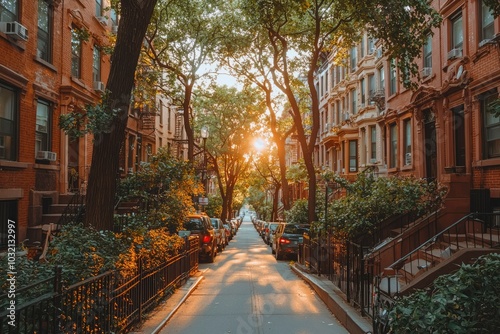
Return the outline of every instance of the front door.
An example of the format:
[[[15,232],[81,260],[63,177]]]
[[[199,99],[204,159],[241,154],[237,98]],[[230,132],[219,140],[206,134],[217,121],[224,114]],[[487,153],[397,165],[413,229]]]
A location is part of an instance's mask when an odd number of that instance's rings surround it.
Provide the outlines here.
[[[425,126],[424,133],[425,137],[424,141],[425,159],[425,177],[429,180],[435,180],[437,177],[437,140],[435,122],[434,115],[429,109],[424,113],[424,117]]]

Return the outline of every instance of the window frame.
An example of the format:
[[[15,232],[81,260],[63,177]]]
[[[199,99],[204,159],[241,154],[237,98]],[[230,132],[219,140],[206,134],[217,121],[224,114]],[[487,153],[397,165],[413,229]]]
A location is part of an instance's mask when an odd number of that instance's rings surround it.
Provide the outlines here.
[[[103,15],[103,0],[95,0],[96,5],[95,10],[95,16],[98,17],[102,17]]]
[[[0,116],[0,144],[1,152],[0,160],[17,161],[18,157],[19,133],[19,92],[15,87],[3,84],[0,81],[0,97],[2,97],[1,90],[5,90],[9,92],[10,96],[11,112],[10,118]],[[6,107],[8,101],[3,102],[0,98],[0,100],[0,104],[7,117]],[[11,132],[1,132],[6,127],[11,127]],[[6,142],[5,137],[10,138],[10,143]],[[13,123],[9,126],[8,122]]]
[[[53,104],[49,101],[41,99],[37,99],[36,115],[36,119],[35,124],[36,124],[35,133],[35,157],[39,151],[51,151],[52,147],[51,141],[52,127]],[[39,124],[39,116],[40,106],[45,106],[47,114],[46,115],[46,125],[45,123],[46,131],[44,132],[38,130],[38,126],[43,124]],[[41,147],[37,144],[39,137],[41,140]]]
[[[407,154],[412,154],[412,127],[411,118],[407,118],[403,120],[403,155],[404,153],[403,160],[403,165],[406,166],[411,166],[413,162],[412,158],[411,161],[408,165],[406,162],[406,158]]]
[[[465,149],[465,118],[464,105],[459,105],[461,106],[456,107],[451,110],[452,114],[453,126],[453,130],[452,128],[454,138],[453,145],[454,145],[453,149],[454,159],[455,166],[466,166]]]
[[[371,125],[370,127],[369,125],[370,135],[370,157],[371,161],[372,159],[376,160],[377,158],[377,154],[376,150],[377,146],[377,128],[375,125]]]
[[[19,2],[18,0],[14,0],[15,2],[14,6],[15,8],[15,12],[12,12],[11,9],[4,6],[0,3],[0,21],[3,22],[7,22],[18,21],[19,23]]]
[[[428,34],[427,39],[423,47],[423,67],[426,68],[432,68],[432,35]]]
[[[100,82],[102,81],[101,72],[101,63],[102,57],[101,53],[100,48],[99,46],[95,44],[93,50],[93,60],[92,64],[93,82]]]
[[[389,76],[389,95],[391,95],[391,96],[397,93],[397,73],[395,60],[394,59],[390,61],[390,64],[389,69],[390,67]]]
[[[464,37],[463,18],[462,11],[460,11],[454,15],[450,18],[450,50],[454,49],[458,49],[463,50]],[[455,30],[455,27],[460,27],[461,38],[460,42],[456,41],[457,34]],[[458,22],[460,22],[460,25],[457,25]]]
[[[52,58],[53,30],[53,15],[54,11],[50,1],[44,0],[39,0],[38,5],[37,30],[37,57],[49,63],[52,63]],[[41,26],[41,7],[42,3],[46,5],[46,13],[43,13],[46,15],[47,27],[46,26],[47,31],[43,30]],[[42,47],[43,43],[45,43],[45,47]]]
[[[397,151],[398,141],[398,128],[396,122],[389,124],[389,168],[393,169],[398,167]]]
[[[493,117],[490,113],[490,109],[487,105],[498,97],[498,93],[495,89],[489,91],[482,94],[480,98],[481,106],[481,114],[483,118],[483,158],[486,159],[500,158],[500,148],[499,153],[495,154],[490,154],[490,142],[494,141],[498,143],[495,144],[500,146],[500,139],[494,139],[490,140],[488,135],[489,131],[494,132],[490,129],[496,129],[496,133],[500,131],[500,117],[496,117],[496,122],[489,124],[489,117]]]
[[[76,34],[77,27],[73,26],[71,32],[72,33],[71,40],[71,77],[79,79],[81,78],[82,62],[82,41],[79,37],[77,33]]]
[[[495,29],[494,24],[495,19],[490,8],[485,4],[483,0],[481,0],[480,3],[478,13],[479,11],[479,17],[478,21],[479,27],[479,42],[481,42],[485,40],[489,40],[493,37],[495,33]],[[485,24],[484,20],[485,16],[485,11],[486,9],[489,13],[489,17],[491,18],[491,21]]]
[[[348,151],[349,157],[349,173],[358,171],[358,161],[357,150],[358,140],[350,140],[348,141],[349,153]]]

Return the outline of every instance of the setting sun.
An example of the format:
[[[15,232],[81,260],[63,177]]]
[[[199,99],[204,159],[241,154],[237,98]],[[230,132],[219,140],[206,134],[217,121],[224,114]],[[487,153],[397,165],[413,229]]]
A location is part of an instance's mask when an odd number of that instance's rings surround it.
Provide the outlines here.
[[[267,144],[264,139],[260,138],[256,138],[253,143],[254,148],[259,152],[264,150],[267,146]]]

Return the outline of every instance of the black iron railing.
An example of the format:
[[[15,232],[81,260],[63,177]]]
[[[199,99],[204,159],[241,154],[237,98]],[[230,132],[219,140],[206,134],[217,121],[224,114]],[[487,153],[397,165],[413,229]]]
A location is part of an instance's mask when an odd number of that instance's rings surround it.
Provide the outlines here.
[[[61,285],[61,270],[58,266],[53,277],[18,290],[18,294],[30,289],[35,290],[52,282],[52,288],[48,291],[40,289],[40,295],[28,301],[23,302],[19,300],[13,312],[14,323],[9,324],[11,310],[4,308],[0,315],[0,333],[19,333],[23,334],[34,333],[40,334],[77,333],[124,333],[134,325],[142,320],[144,313],[156,306],[162,298],[169,295],[177,287],[187,280],[198,269],[198,236],[187,237],[184,249],[177,255],[155,268],[144,268],[141,260],[137,272],[131,277],[123,278],[118,271],[111,271],[67,287]],[[9,300],[7,294],[0,296],[0,305],[9,305]]]

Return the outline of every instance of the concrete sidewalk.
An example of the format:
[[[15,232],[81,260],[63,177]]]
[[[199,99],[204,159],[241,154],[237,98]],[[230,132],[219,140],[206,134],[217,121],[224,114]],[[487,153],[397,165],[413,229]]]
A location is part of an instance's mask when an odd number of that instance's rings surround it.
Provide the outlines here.
[[[352,334],[362,334],[373,333],[370,319],[362,317],[356,309],[355,309],[344,300],[340,291],[332,282],[325,278],[308,273],[307,269],[297,263],[290,267],[294,272],[312,287],[320,298],[348,331]],[[166,301],[157,306],[155,310],[148,314],[147,319],[134,330],[129,333],[134,334],[158,334],[182,304],[196,288],[203,278],[203,272],[199,271],[196,275],[188,279],[186,283],[175,291]]]
[[[161,330],[175,313],[182,304],[196,288],[203,278],[203,272],[199,271],[197,274],[189,278],[183,286],[175,290],[173,294],[155,308],[152,312],[147,315],[147,319],[136,328],[128,333],[133,334],[155,334],[160,332]]]
[[[305,281],[310,284],[320,298],[327,306],[345,328],[352,334],[364,334],[373,333],[372,324],[371,319],[361,316],[359,311],[346,302],[342,295],[344,294],[332,282],[325,277],[321,277],[308,273],[308,270],[303,266],[295,262],[291,267],[294,272]]]

